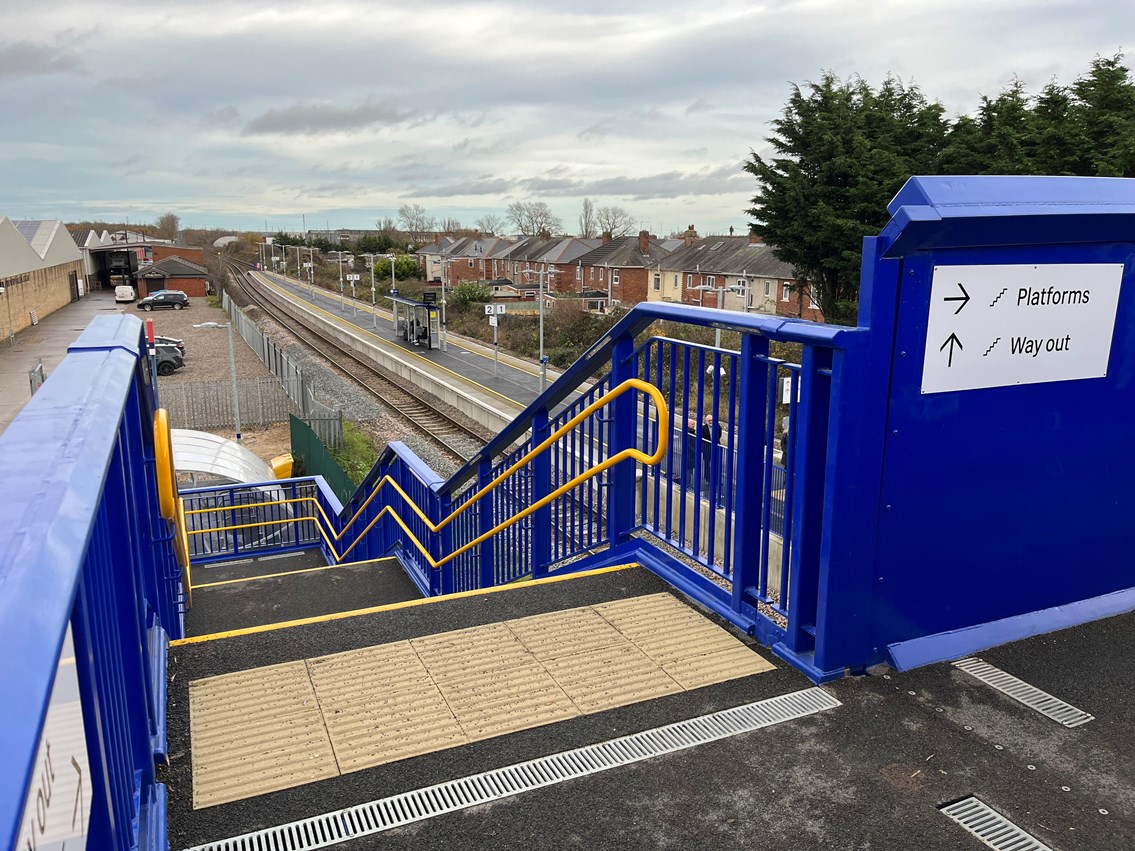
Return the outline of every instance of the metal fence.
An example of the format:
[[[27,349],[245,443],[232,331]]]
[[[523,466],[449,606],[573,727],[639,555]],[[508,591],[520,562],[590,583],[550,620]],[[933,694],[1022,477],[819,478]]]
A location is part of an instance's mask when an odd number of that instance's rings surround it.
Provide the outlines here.
[[[165,383],[161,388],[161,402],[170,412],[171,423],[177,428],[202,429],[214,429],[235,426],[231,381]],[[241,425],[246,426],[268,425],[287,421],[288,416],[298,410],[275,377],[237,380]]]
[[[275,422],[286,420],[288,414],[298,411],[303,419],[326,445],[334,447],[340,446],[343,440],[341,411],[326,405],[316,400],[301,368],[234,303],[226,292],[222,294],[222,304],[239,334],[264,363],[278,380],[283,392],[294,404],[295,408],[287,410]],[[242,396],[241,401],[242,420],[244,420],[244,400]]]

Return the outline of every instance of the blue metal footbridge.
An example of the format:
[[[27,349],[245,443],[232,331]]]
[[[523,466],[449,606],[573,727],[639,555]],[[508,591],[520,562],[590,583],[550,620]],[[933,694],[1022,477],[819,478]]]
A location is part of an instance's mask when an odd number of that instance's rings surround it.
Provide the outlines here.
[[[663,303],[640,303],[460,471],[444,480],[401,443],[390,443],[352,499],[343,505],[319,477],[177,491],[168,428],[138,319],[102,316],[81,333],[67,357],[0,440],[0,683],[0,845],[16,848],[166,849],[167,644],[184,636],[196,568],[249,556],[319,550],[327,564],[349,564],[394,555],[423,596],[445,595],[635,561],[820,683],[885,664],[903,670],[1135,608],[1135,580],[1125,560],[1135,541],[1128,484],[1135,476],[1128,438],[1135,390],[1135,180],[1088,178],[920,177],[910,179],[890,204],[891,223],[864,241],[858,325],[847,327]],[[698,345],[667,336],[667,325],[710,327],[737,335],[735,349]],[[798,361],[773,356],[773,343],[795,347]]]

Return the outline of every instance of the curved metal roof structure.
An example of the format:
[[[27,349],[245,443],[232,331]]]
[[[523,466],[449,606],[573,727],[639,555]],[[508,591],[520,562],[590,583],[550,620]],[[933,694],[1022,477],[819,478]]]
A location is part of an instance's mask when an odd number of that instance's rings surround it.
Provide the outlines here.
[[[254,483],[275,481],[275,477],[269,465],[246,448],[232,440],[205,432],[183,429],[172,429],[172,445],[175,469],[179,473],[201,474],[227,479],[234,483]]]

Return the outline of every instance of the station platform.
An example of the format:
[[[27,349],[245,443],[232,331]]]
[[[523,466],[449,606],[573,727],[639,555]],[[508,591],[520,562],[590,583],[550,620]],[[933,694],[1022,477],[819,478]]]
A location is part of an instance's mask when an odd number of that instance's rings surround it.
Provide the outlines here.
[[[1135,746],[1130,737],[1135,711],[1121,696],[1133,685],[1126,669],[1118,678],[1108,653],[1135,650],[1135,613],[992,650],[982,659],[1094,713],[1090,722],[1067,728],[950,664],[843,680],[819,688],[641,567],[631,566],[404,604],[270,629],[173,642],[170,652],[170,836],[173,849],[235,849],[244,834],[260,833],[263,841],[320,821],[354,825],[341,840],[298,848],[532,847],[882,849],[984,847],[942,811],[943,804],[974,797],[1054,849],[1120,849],[1135,844]],[[736,722],[717,738],[673,745],[687,723],[700,730],[735,711],[767,713],[772,720],[748,728]],[[593,752],[622,743],[635,756],[610,766],[600,765]],[[777,716],[782,701],[811,700],[810,708]],[[513,769],[540,782],[500,781],[496,771]],[[389,814],[390,828],[358,817],[368,809]],[[479,782],[489,791],[482,807],[463,784]],[[657,737],[669,743],[655,754],[634,749]],[[323,583],[335,583],[331,573],[311,573]],[[568,768],[560,780],[548,766]]]
[[[375,344],[413,360],[422,368],[460,379],[469,384],[472,393],[484,396],[487,402],[514,412],[520,412],[541,393],[539,366],[501,352],[499,368],[495,367],[492,347],[455,335],[449,335],[446,351],[436,348],[425,350],[395,335],[391,326],[392,313],[380,305],[374,309],[378,326],[375,330],[371,305],[360,299],[353,302],[348,295],[341,301],[338,295],[318,288],[313,290],[295,279],[272,273],[256,272],[257,278],[293,299],[313,307],[325,318],[374,339]],[[548,384],[554,382],[559,375],[558,371],[548,369]]]

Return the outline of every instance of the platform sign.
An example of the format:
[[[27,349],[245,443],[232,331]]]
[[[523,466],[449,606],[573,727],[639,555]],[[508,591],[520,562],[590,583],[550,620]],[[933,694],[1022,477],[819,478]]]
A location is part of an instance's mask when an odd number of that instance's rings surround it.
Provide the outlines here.
[[[1123,269],[1122,264],[938,265],[933,272],[921,386],[922,394],[1104,377],[1107,373]]]
[[[45,721],[24,806],[16,849],[40,851],[78,851],[87,847],[86,837],[91,805],[91,787],[85,734],[75,662],[75,654],[71,630],[68,626],[57,667]]]
[[[348,282],[357,282],[361,280],[360,274],[356,273],[350,273],[345,276]]]
[[[486,315],[504,315],[506,312],[506,304],[484,304],[484,311]]]

